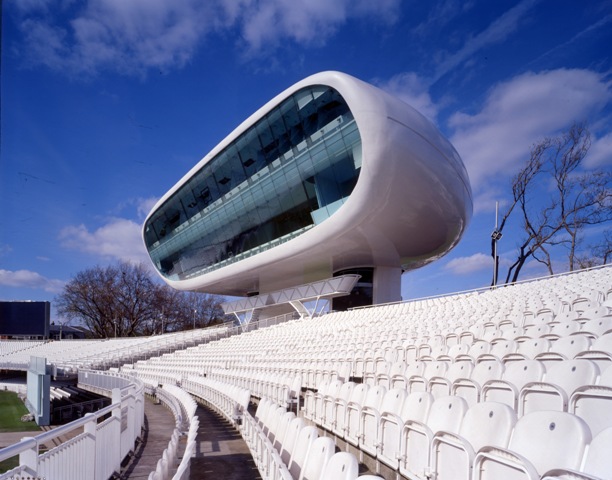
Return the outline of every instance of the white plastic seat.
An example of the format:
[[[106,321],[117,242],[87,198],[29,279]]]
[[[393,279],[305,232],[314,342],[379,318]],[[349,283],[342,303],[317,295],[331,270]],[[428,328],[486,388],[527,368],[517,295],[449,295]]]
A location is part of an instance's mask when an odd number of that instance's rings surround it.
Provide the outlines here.
[[[311,444],[303,466],[300,471],[299,480],[314,480],[319,479],[325,467],[334,454],[335,452],[335,443],[331,437],[318,437]]]
[[[570,336],[561,337],[551,344],[549,351],[538,354],[535,358],[545,363],[547,367],[552,364],[559,361],[573,359],[577,354],[590,348],[591,342],[589,337],[581,335],[568,335]]]
[[[343,382],[339,380],[333,380],[328,383],[324,391],[315,393],[315,404],[314,413],[312,418],[317,424],[322,425],[324,421],[325,413],[325,406],[333,401],[337,396],[342,386]]]
[[[406,363],[403,361],[392,362],[388,371],[389,372],[381,372],[377,373],[376,378],[376,384],[384,386],[388,389],[393,388],[391,385],[391,379],[396,375],[403,375],[405,371],[406,367]]]
[[[555,317],[555,321],[559,321],[560,322],[570,320],[575,320],[579,318],[579,312],[570,310],[566,311],[565,311],[558,313]]]
[[[414,376],[422,376],[425,369],[425,362],[415,360],[406,364],[403,374],[394,374],[391,378],[391,388],[404,388],[408,389],[409,379]]]
[[[408,395],[405,400],[399,415],[388,412],[381,413],[378,443],[379,448],[378,453],[378,460],[395,470],[399,469],[399,462],[401,447],[402,434],[404,423],[409,420],[424,423],[428,416],[429,411],[434,400],[430,392],[413,392]]]
[[[536,360],[522,360],[524,361],[511,362],[507,363],[501,379],[489,380],[484,383],[481,392],[481,400],[486,401],[494,401],[503,403],[510,406],[516,411],[518,407],[518,399],[519,393],[525,384],[533,382],[540,382],[544,376],[546,370],[543,363]]]
[[[525,327],[524,332],[524,336],[532,338],[538,338],[549,333],[552,327],[547,323],[542,324],[536,324]]]
[[[609,366],[600,376],[597,385],[585,385],[576,389],[570,397],[568,410],[572,413],[581,417],[588,425],[593,435],[597,435],[601,431],[612,426],[612,366]]]
[[[542,480],[565,479],[569,480],[574,479],[582,479],[587,480],[600,479],[607,479],[611,478],[612,468],[612,455],[610,455],[610,445],[612,445],[612,426],[596,434],[592,440],[585,455],[582,466],[579,471],[566,469],[554,469],[548,472],[544,475]]]
[[[588,360],[565,360],[551,365],[542,382],[534,382],[526,384],[519,393],[518,412],[520,416],[530,412],[541,410],[552,410],[567,411],[569,396],[579,387],[594,384],[599,374],[599,369],[596,364]]]
[[[473,462],[477,451],[482,447],[491,446],[506,448],[517,419],[515,411],[507,405],[495,402],[482,402],[470,407],[463,418],[458,434],[447,432],[437,432],[433,437],[431,452],[431,465],[432,471],[436,472],[436,480],[471,480]]]
[[[468,408],[465,400],[457,396],[446,396],[435,400],[430,409],[426,423],[410,420],[406,421],[402,432],[401,453],[399,471],[404,477],[422,479],[430,474],[431,446],[434,434],[439,431],[458,432],[464,415]]]
[[[288,465],[290,461],[293,450],[298,437],[301,430],[306,426],[303,418],[297,417],[292,420],[287,427],[280,450],[280,457],[283,464]]]
[[[579,469],[585,449],[592,439],[587,425],[581,418],[566,412],[550,411],[537,411],[525,415],[517,420],[507,449],[491,446],[482,447],[476,455],[473,468],[473,480],[539,480],[544,473],[556,468]]]
[[[313,420],[315,415],[316,406],[316,402],[317,396],[320,397],[326,394],[328,387],[329,382],[323,381],[318,384],[316,391],[308,390],[306,391],[304,401],[304,416],[308,419]]]
[[[283,443],[288,427],[290,423],[296,416],[294,412],[285,412],[280,419],[276,427],[276,429],[269,438],[276,451],[279,451]]]
[[[425,368],[421,376],[411,376],[408,380],[408,385],[407,389],[409,392],[422,391],[426,391],[427,389],[428,380],[433,377],[443,377],[448,369],[447,363],[442,361],[430,361],[425,363]]]
[[[551,344],[549,339],[540,337],[536,338],[532,338],[524,339],[524,341],[518,343],[516,352],[506,355],[501,359],[505,363],[519,360],[534,359],[539,354],[546,352],[550,349]]]
[[[469,346],[470,348],[467,354],[461,354],[456,357],[455,361],[470,361],[474,364],[477,357],[484,354],[489,353],[491,346],[490,342],[481,340],[477,340]]]
[[[451,387],[454,382],[459,379],[469,378],[472,372],[473,366],[471,362],[456,362],[451,364],[443,376],[434,376],[429,379],[427,386],[427,391],[431,392],[434,398],[437,398],[443,396],[447,396],[451,394]]]
[[[561,322],[555,322],[550,325],[550,332],[546,335],[560,337],[567,336],[580,331],[581,329],[581,324],[576,320],[568,320]]]
[[[399,415],[406,397],[407,391],[403,389],[393,389],[386,392],[378,409],[368,406],[364,406],[361,411],[360,422],[359,449],[375,457],[377,453],[379,430],[382,413],[387,413]]]
[[[371,372],[367,371],[364,373],[363,382],[368,384],[372,386],[378,383],[379,377],[388,377],[391,366],[391,362],[389,362],[381,358],[380,361],[376,361],[374,368],[374,371]]]
[[[344,439],[348,442],[355,446],[359,446],[359,439],[361,432],[361,412],[363,408],[370,408],[376,410],[378,410],[386,391],[385,387],[381,386],[374,386],[369,389],[366,394],[362,404],[358,404],[351,402],[347,405],[345,426],[346,430]]]
[[[575,358],[588,359],[594,362],[599,366],[601,370],[612,364],[612,332],[602,335],[593,342],[589,350],[581,352],[575,355]]]
[[[294,479],[301,478],[301,473],[308,455],[311,446],[318,437],[318,432],[316,426],[306,426],[301,429],[294,445],[290,461],[287,465],[287,468]]]
[[[278,426],[279,422],[283,416],[286,412],[286,409],[283,407],[275,404],[272,408],[268,409],[263,426],[262,425],[262,430],[267,437],[273,441],[274,436]]]
[[[455,360],[458,355],[464,355],[468,354],[469,350],[469,345],[465,343],[457,343],[449,348],[447,354],[437,357],[437,361],[438,360],[450,362],[456,361]]]
[[[319,478],[319,480],[354,480],[357,478],[359,471],[359,463],[355,456],[347,452],[337,452],[328,461]]]
[[[365,384],[356,384],[353,388],[350,396],[348,400],[345,400],[341,398],[337,398],[334,404],[334,412],[333,417],[335,423],[333,429],[333,433],[341,438],[345,437],[347,426],[346,421],[347,411],[347,407],[350,402],[356,405],[363,403],[366,394],[369,389],[369,386]]]
[[[336,422],[335,415],[335,406],[337,400],[348,401],[355,385],[354,382],[344,382],[335,396],[327,395],[323,398],[323,416],[321,424],[325,429],[330,430],[334,428]]]
[[[504,366],[496,357],[491,356],[477,364],[473,369],[470,377],[457,379],[453,384],[451,390],[451,394],[463,397],[470,406],[480,401],[482,387],[487,381],[500,379],[503,374]]]

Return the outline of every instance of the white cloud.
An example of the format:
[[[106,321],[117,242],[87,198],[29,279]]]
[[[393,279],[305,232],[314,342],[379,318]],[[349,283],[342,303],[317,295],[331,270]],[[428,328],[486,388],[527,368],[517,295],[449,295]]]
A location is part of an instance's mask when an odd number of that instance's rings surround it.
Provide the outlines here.
[[[21,270],[13,271],[0,269],[0,285],[8,287],[19,288],[41,289],[50,293],[59,293],[62,289],[65,283],[64,281],[56,279],[49,279],[36,272],[25,270]]]
[[[478,191],[489,181],[514,171],[519,163],[527,159],[531,145],[544,137],[567,127],[573,122],[585,120],[602,109],[612,98],[612,90],[601,75],[593,71],[560,69],[536,74],[527,73],[495,86],[488,94],[483,108],[476,114],[457,113],[451,117],[449,124],[454,130],[451,140],[466,164],[474,190]]]
[[[364,0],[353,2],[346,0],[311,0],[307,2],[296,2],[292,0],[262,0],[260,1],[244,1],[239,21],[243,37],[250,49],[256,51],[268,45],[275,45],[284,40],[288,39],[303,45],[312,44],[319,45],[324,44],[340,25],[344,23],[351,17],[363,17],[391,22],[395,19],[399,4],[399,0],[386,0],[375,2]]]
[[[612,165],[612,132],[603,136],[603,137],[594,139],[588,154],[584,160],[584,165],[588,168],[593,168]]]
[[[429,86],[426,80],[414,72],[405,72],[394,76],[384,83],[379,83],[379,87],[407,103],[435,123],[438,113],[438,106],[433,102],[428,90]]]
[[[518,29],[520,23],[534,5],[538,3],[538,0],[523,0],[502,15],[490,24],[487,28],[477,35],[470,37],[462,47],[455,53],[443,55],[441,60],[438,65],[433,80],[436,81],[471,57],[481,49],[493,44],[501,42]]]
[[[253,53],[267,47],[275,47],[287,40],[304,45],[323,45],[337,28],[352,18],[366,18],[373,21],[393,22],[398,14],[400,0],[384,0],[380,2],[340,0],[313,0],[306,2],[295,2],[291,0],[128,0],[91,0],[73,5],[71,9],[64,9],[64,15],[48,16],[48,11],[65,7],[65,0],[27,0],[27,6],[20,9],[21,16],[20,27],[24,37],[24,44],[21,52],[31,64],[44,65],[59,72],[95,74],[99,69],[107,69],[126,74],[142,74],[151,68],[180,68],[190,61],[197,48],[212,31],[225,35],[238,33],[240,49]],[[60,18],[67,21],[59,23]]]
[[[464,275],[474,273],[474,272],[486,269],[491,269],[493,265],[492,257],[481,253],[477,253],[467,257],[461,257],[450,260],[445,266],[445,269],[450,271],[454,274]]]
[[[190,59],[199,41],[210,29],[208,2],[197,2],[188,0],[168,2],[161,0],[91,0],[75,13],[67,24],[48,24],[50,18],[64,18],[59,16],[42,16],[32,14],[23,20],[21,26],[25,41],[24,54],[28,55],[30,61],[36,64],[42,64],[59,71],[94,73],[100,68],[108,68],[124,73],[140,73],[148,68],[181,67]]]
[[[145,199],[138,199],[137,204],[137,211],[139,218],[144,220],[151,211],[159,199],[155,197],[150,197]]]
[[[89,231],[85,225],[69,226],[62,229],[59,236],[60,244],[65,248],[92,254],[103,257],[138,263],[148,259],[141,235],[141,227],[138,223],[122,218],[112,218],[104,225],[93,231]]]

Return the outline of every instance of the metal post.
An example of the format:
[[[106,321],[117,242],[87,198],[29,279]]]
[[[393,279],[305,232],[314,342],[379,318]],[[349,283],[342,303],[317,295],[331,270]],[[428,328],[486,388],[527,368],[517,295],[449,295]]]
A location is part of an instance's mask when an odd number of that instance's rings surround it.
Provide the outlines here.
[[[492,242],[492,253],[494,262],[493,269],[493,278],[492,285],[494,288],[497,284],[498,266],[497,243],[502,237],[502,233],[498,229],[498,210],[499,202],[496,202],[495,215],[495,225],[493,233],[491,234]]]

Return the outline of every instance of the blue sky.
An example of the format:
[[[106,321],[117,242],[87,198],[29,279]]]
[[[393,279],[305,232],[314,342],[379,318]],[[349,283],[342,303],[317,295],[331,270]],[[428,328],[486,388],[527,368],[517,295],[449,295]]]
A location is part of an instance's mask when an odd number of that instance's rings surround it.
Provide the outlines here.
[[[436,264],[403,275],[402,291],[405,299],[489,285],[491,276],[490,235],[494,225],[494,205],[509,201],[509,179],[527,157],[532,144],[547,135],[554,135],[577,121],[587,121],[594,137],[586,168],[612,168],[612,2],[547,0],[499,1],[303,0],[90,0],[4,0],[2,24],[0,211],[0,299],[52,300],[66,282],[79,270],[119,260],[147,261],[140,235],[141,224],[153,203],[238,124],[276,94],[306,76],[324,70],[341,70],[390,91],[428,116],[455,145],[468,169],[474,193],[474,217],[459,246]],[[517,229],[507,228],[500,244],[503,270],[513,260],[518,239]],[[526,264],[523,277],[542,274],[540,265]]]

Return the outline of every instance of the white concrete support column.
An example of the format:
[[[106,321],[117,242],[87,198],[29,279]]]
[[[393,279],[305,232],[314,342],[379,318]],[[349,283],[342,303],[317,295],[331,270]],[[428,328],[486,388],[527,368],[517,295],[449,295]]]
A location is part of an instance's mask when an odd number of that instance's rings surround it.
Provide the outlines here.
[[[402,272],[401,268],[387,267],[375,267],[373,274],[373,305],[401,301],[401,276]]]

